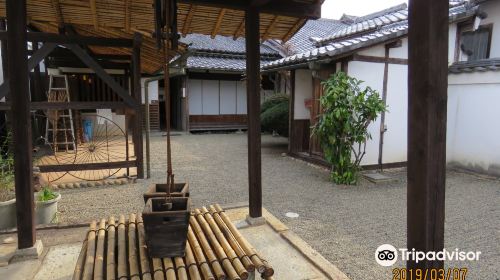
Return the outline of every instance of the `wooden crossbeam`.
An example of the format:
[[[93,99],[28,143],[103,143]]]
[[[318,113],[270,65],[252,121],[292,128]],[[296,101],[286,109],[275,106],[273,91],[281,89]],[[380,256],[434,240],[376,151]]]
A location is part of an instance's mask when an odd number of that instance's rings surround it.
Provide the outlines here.
[[[39,32],[28,32],[27,35],[28,41],[35,42],[42,42],[64,44],[73,44],[97,46],[116,47],[120,47],[131,48],[133,44],[133,40],[129,39],[121,38],[105,38],[99,37],[83,36],[71,34],[62,34]],[[7,40],[7,35],[6,31],[0,31],[0,40]]]
[[[182,36],[185,37],[189,31],[189,29],[191,25],[194,13],[195,13],[196,6],[191,4],[190,3],[189,11],[184,22],[184,25],[182,31]]]
[[[130,0],[124,0],[125,20],[125,30],[128,32],[130,32],[130,23],[131,19],[130,4]]]
[[[211,35],[211,37],[213,40],[219,31],[224,17],[224,16],[226,12],[226,9],[222,8],[219,13],[217,20]]]
[[[280,0],[262,1],[258,0],[260,6],[258,6],[259,12],[277,15],[306,18],[317,19],[321,17],[321,2],[310,3],[298,2],[287,0]],[[250,7],[253,7],[248,0],[230,0],[232,1],[224,0],[178,0],[179,3],[191,4],[203,6],[207,6],[239,10],[246,10]]]
[[[82,61],[85,64],[90,68],[95,71],[96,74],[111,88],[121,97],[126,104],[133,108],[135,108],[139,106],[138,102],[128,94],[128,91],[123,88],[89,55],[79,46],[76,44],[64,44],[64,46],[72,50]]]
[[[263,35],[262,34],[262,39],[263,41],[267,40],[270,34],[274,28],[276,24],[279,19],[279,16],[275,15],[273,19]]]
[[[234,34],[233,39],[235,40],[240,36],[244,29],[245,25],[245,19],[243,19],[239,25],[237,29]]]
[[[94,26],[94,27],[97,31],[99,28],[98,16],[97,11],[96,0],[91,0],[89,1],[91,13]]]
[[[30,102],[30,110],[65,110],[69,109],[78,110],[103,109],[124,109],[128,107],[124,102]],[[11,104],[6,102],[7,103],[0,103],[0,111],[6,111],[11,110]]]
[[[58,172],[79,171],[90,170],[109,169],[128,168],[135,167],[136,163],[135,161],[122,161],[118,162],[103,162],[97,163],[75,164],[71,164],[49,165],[42,165],[38,166],[41,173],[50,172]]]

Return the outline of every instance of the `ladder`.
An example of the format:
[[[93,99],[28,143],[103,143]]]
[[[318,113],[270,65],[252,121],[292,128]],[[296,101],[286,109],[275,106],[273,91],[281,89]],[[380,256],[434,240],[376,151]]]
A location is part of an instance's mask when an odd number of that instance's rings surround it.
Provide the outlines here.
[[[50,144],[55,152],[62,150],[66,152],[76,152],[76,147],[73,122],[72,111],[71,109],[66,109],[62,110],[47,110],[47,116],[45,138],[46,144]],[[70,102],[68,79],[66,75],[57,75],[51,74],[49,77],[49,89],[47,93],[48,102]]]

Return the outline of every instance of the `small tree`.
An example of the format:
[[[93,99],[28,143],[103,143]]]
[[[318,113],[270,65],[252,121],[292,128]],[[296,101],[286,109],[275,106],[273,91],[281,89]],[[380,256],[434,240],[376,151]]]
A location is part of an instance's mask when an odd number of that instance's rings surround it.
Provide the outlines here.
[[[325,155],[326,160],[332,165],[331,178],[334,183],[339,184],[356,184],[360,167],[360,163],[366,151],[366,141],[372,138],[367,129],[369,124],[376,119],[379,114],[386,110],[384,103],[380,98],[378,92],[368,87],[363,89],[359,86],[364,82],[349,76],[343,72],[338,72],[322,83],[324,88],[324,93],[320,100],[323,112],[319,117],[317,124],[313,128],[313,135],[317,135]]]

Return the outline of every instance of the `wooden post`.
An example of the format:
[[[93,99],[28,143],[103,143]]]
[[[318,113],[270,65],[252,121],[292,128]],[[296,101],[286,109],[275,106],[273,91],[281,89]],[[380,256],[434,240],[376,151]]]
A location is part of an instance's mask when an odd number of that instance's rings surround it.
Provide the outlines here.
[[[262,216],[262,191],[261,168],[261,133],[260,110],[260,42],[259,40],[260,36],[259,25],[260,27],[259,10],[254,7],[249,7],[245,12],[246,59],[247,93],[248,137],[248,161],[249,183],[249,211],[250,217],[255,218]]]
[[[448,0],[410,0],[409,7],[409,74],[408,81],[409,85],[408,116],[408,157],[407,224],[407,244],[409,251],[414,248],[418,251],[441,251],[444,246],[445,190],[446,138],[448,55]],[[407,264],[407,268],[443,268],[443,261],[430,261],[424,260],[417,263],[409,260]]]
[[[0,114],[0,145],[3,144],[4,139],[7,135],[8,127],[8,123],[7,125],[8,118],[7,116],[9,111],[1,111]],[[3,77],[3,81],[4,83],[7,79],[7,46],[6,48],[7,41],[2,39],[1,44],[1,61]],[[0,19],[0,31],[6,31],[6,20],[4,19]],[[2,149],[7,149],[7,147],[0,147],[0,151],[2,154],[6,152],[7,151]],[[0,100],[2,99],[1,97]]]
[[[137,103],[137,107],[135,109],[135,113],[132,119],[132,128],[134,147],[134,153],[136,158],[137,168],[137,177],[142,179],[144,176],[143,147],[142,122],[142,109],[141,86],[141,80],[140,82],[141,72],[140,49],[142,42],[142,35],[135,33],[134,36],[134,41],[132,58],[133,64],[132,75],[133,83],[132,92],[133,96]]]
[[[7,0],[6,5],[8,27],[7,34],[8,56],[11,61],[16,61],[16,63],[9,63],[8,66],[10,92],[11,110],[16,113],[16,118],[12,119],[13,138],[14,146],[14,160],[15,182],[16,201],[18,246],[19,249],[28,248],[33,246],[36,240],[34,217],[34,203],[32,175],[32,140],[30,118],[30,104],[28,70],[27,43],[26,10],[26,0]]]

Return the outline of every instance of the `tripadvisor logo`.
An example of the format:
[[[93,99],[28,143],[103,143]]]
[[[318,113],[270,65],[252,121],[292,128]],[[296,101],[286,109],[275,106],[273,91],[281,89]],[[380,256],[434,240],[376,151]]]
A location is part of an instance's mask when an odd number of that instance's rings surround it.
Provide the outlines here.
[[[479,256],[481,255],[481,251],[461,251],[458,249],[451,251],[444,249],[441,251],[436,252],[432,251],[427,252],[419,251],[414,250],[416,249],[409,250],[405,248],[401,248],[397,249],[393,246],[389,244],[384,244],[379,246],[375,252],[375,259],[378,264],[386,267],[394,265],[398,259],[398,251],[402,261],[413,261],[417,263],[424,260],[428,260],[435,261],[433,260],[446,261],[475,261],[479,260]]]

